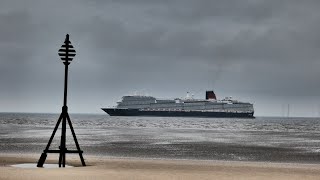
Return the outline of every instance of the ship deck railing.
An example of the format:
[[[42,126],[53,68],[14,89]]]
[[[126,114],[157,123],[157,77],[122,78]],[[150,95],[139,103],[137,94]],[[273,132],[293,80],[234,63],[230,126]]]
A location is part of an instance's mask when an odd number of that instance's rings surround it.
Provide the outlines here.
[[[222,112],[237,113],[250,113],[253,111],[237,111],[221,110],[193,110],[177,109],[166,109],[160,108],[156,109],[146,108],[142,108],[144,109],[140,109],[140,111],[166,111],[181,112]]]

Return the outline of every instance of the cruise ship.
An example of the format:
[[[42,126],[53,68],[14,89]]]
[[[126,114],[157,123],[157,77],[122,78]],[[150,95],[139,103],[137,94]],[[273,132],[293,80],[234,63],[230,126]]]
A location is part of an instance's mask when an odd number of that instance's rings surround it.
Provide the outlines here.
[[[205,99],[195,99],[187,94],[187,98],[163,99],[159,99],[152,96],[137,95],[123,96],[121,101],[117,102],[117,106],[109,108],[103,108],[101,109],[111,116],[148,116],[171,117],[223,117],[230,118],[228,117],[243,118],[254,118],[254,111],[253,104],[246,102],[242,102],[235,100],[234,101],[231,97],[227,97],[221,100],[217,100],[215,93],[212,91],[206,91]]]

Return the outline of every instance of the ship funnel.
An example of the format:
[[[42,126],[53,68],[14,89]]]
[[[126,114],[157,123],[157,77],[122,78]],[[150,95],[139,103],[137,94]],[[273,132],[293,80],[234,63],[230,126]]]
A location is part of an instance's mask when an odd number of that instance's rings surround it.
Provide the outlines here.
[[[216,96],[214,92],[212,91],[206,91],[206,100],[212,99],[216,100]]]

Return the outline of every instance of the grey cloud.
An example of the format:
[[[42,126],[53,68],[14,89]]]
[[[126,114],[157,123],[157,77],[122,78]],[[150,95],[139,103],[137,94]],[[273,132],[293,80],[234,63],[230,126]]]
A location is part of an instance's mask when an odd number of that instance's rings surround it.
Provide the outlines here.
[[[68,31],[71,35],[71,40],[77,51],[77,55],[70,68],[70,106],[80,112],[99,112],[99,106],[112,105],[116,99],[125,93],[134,90],[148,89],[152,94],[167,97],[179,97],[186,91],[203,91],[208,88],[215,88],[219,96],[230,95],[252,101],[256,100],[257,107],[263,107],[264,102],[269,102],[272,97],[282,97],[280,102],[279,98],[274,98],[275,102],[280,103],[294,97],[306,100],[311,96],[318,98],[320,90],[319,72],[320,24],[319,1],[237,0],[224,1],[200,0],[153,1],[147,0],[131,1],[72,1],[30,1],[26,2],[12,1],[2,1],[0,9],[0,83],[6,85],[1,88],[0,98],[11,99],[20,104],[21,111],[52,111],[60,101],[56,101],[62,94],[63,67],[56,53]],[[274,111],[275,106],[268,109],[257,110],[262,114]],[[46,99],[46,105],[42,107],[33,104],[40,104],[42,99]],[[88,104],[81,102],[85,100]]]

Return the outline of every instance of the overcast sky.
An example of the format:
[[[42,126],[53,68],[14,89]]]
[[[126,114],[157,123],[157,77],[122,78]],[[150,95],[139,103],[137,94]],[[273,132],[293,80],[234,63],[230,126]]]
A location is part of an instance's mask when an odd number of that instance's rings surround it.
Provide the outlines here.
[[[239,100],[254,103],[256,116],[282,116],[290,103],[290,116],[320,116],[320,0],[314,0],[152,0],[97,0],[93,1],[81,0],[64,0],[56,1],[42,0],[34,1],[0,0],[0,112],[60,112],[63,98],[63,86],[64,66],[57,53],[64,40],[66,33],[70,33],[70,40],[78,53],[70,65],[68,106],[71,113],[103,113],[100,108],[114,105],[124,95],[138,92],[165,98],[185,97],[187,91],[192,92],[196,98],[204,98],[205,90],[213,89],[220,99],[227,95]]]

